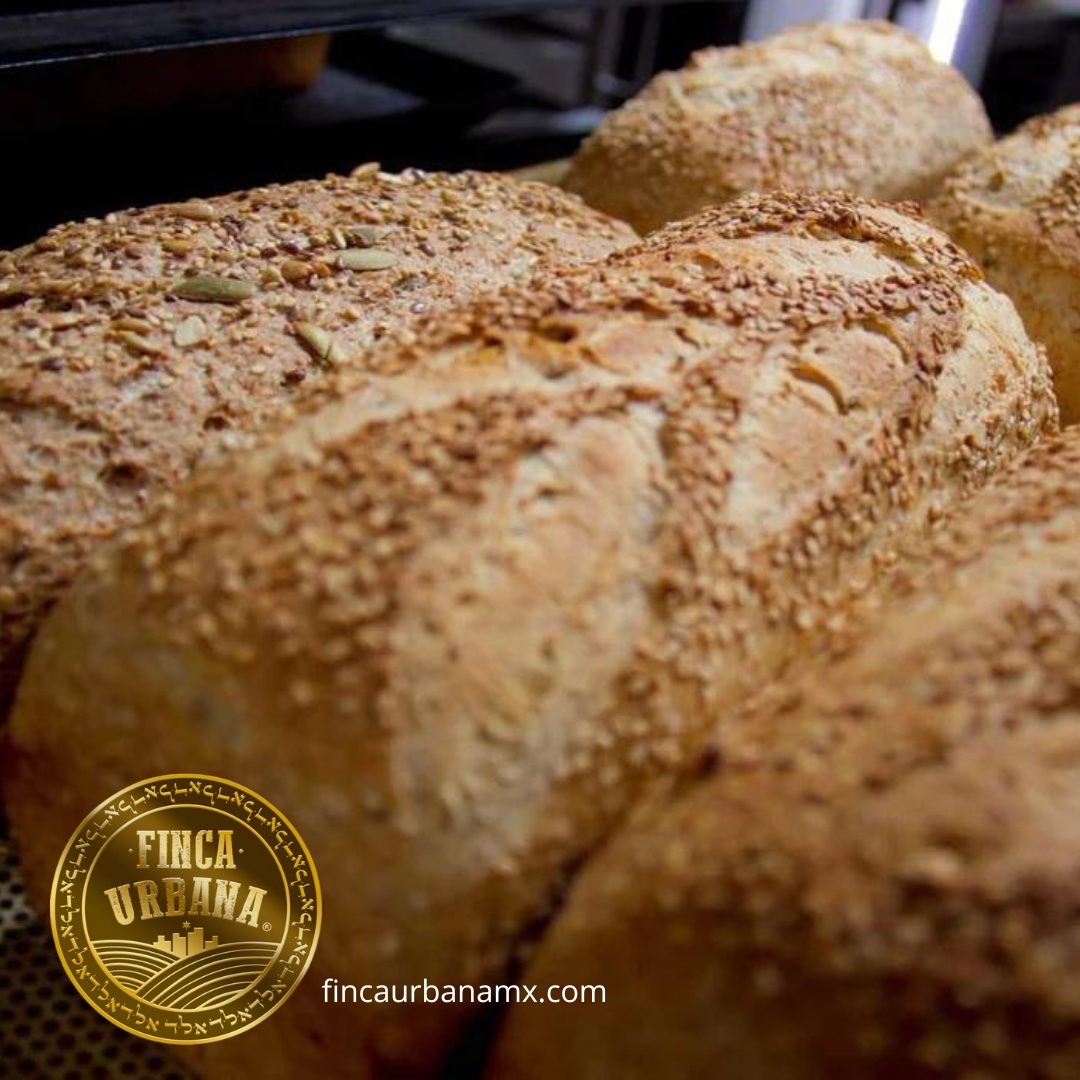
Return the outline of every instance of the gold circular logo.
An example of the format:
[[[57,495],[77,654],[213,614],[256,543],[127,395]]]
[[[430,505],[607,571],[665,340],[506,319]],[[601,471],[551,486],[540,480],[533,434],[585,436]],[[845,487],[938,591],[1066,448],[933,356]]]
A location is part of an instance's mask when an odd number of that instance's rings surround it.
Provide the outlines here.
[[[58,954],[77,989],[106,1019],[137,1035],[165,1043],[215,1042],[249,1030],[276,1010],[293,991],[311,963],[320,931],[321,898],[316,870],[304,843],[283,814],[249,789],[219,778],[190,773],[151,778],[124,789],[92,812],[71,838],[57,868],[52,891],[51,921]]]

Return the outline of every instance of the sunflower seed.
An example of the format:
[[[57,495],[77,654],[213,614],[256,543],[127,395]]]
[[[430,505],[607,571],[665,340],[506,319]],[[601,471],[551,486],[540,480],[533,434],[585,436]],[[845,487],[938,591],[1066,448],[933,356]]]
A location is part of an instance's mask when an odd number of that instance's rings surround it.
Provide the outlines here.
[[[294,329],[301,342],[321,367],[330,367],[349,360],[350,356],[346,349],[328,332],[314,324],[303,322],[295,324]]]
[[[216,209],[209,203],[198,199],[176,205],[174,211],[176,216],[192,220],[208,221],[215,220],[217,216]]]
[[[117,335],[118,339],[122,341],[130,350],[138,354],[151,355],[159,353],[160,349],[140,335],[132,331],[122,330]]]
[[[358,225],[349,229],[349,238],[357,245],[363,247],[375,247],[390,231],[388,227],[379,225]]]
[[[115,330],[122,331],[129,331],[139,334],[148,334],[153,332],[153,325],[142,319],[130,317],[124,317],[113,322],[112,325]]]
[[[227,303],[237,303],[250,298],[258,291],[257,286],[246,281],[209,275],[198,275],[181,280],[172,289],[173,294],[179,298],[197,301]]]
[[[367,162],[356,167],[351,174],[352,178],[357,179],[366,179],[377,175],[381,169],[381,164],[378,162]]]
[[[298,337],[314,358],[322,366],[330,366],[330,356],[334,346],[333,335],[312,323],[302,322],[295,325],[295,330]]]

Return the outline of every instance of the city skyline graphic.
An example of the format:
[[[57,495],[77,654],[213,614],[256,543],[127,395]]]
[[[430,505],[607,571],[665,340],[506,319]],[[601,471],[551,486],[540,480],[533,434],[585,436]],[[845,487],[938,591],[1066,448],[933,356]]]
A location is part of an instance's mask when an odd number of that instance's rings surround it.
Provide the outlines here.
[[[219,941],[217,934],[213,936],[208,940],[204,940],[204,931],[202,927],[196,927],[192,928],[190,923],[185,922],[182,927],[188,931],[187,936],[174,932],[169,942],[164,934],[159,934],[153,947],[179,958],[200,953],[204,951],[218,947]]]

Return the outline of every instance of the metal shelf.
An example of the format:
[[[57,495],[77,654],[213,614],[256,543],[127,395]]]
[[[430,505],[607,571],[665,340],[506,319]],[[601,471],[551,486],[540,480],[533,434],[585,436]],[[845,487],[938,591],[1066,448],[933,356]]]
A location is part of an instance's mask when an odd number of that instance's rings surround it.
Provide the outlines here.
[[[317,32],[368,29],[423,19],[472,18],[527,14],[568,7],[597,9],[624,6],[621,0],[547,0],[312,0],[132,0],[110,3],[55,2],[6,4],[0,13],[0,69],[126,53],[298,35]]]

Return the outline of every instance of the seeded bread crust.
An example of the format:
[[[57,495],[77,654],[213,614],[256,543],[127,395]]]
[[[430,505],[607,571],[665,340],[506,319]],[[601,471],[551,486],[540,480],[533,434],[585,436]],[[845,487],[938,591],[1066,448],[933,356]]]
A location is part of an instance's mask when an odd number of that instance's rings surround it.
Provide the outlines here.
[[[759,43],[697,52],[683,70],[661,74],[627,104],[608,115],[573,160],[564,185],[592,205],[631,223],[641,233],[748,192],[785,188],[840,189],[883,200],[923,199],[964,156],[990,143],[992,132],[979,98],[956,71],[935,61],[919,40],[889,23],[801,26]]]
[[[905,1077],[1069,1078],[1080,1073],[1080,886],[1080,709],[1080,432],[1038,449],[1019,469],[968,503],[933,540],[909,553],[909,572],[847,655],[720,726],[708,766],[712,774],[669,803],[655,802],[584,871],[523,979],[527,984],[603,984],[606,1004],[511,1010],[490,1074],[515,1079],[556,1076],[824,1078]]]
[[[919,530],[1056,423],[1047,367],[1007,300],[986,287],[970,260],[938,232],[904,211],[840,195],[751,197],[674,227],[595,266],[567,270],[421,325],[412,344],[389,343],[286,431],[191,477],[177,494],[96,559],[39,634],[4,749],[5,788],[32,895],[43,897],[61,847],[87,807],[138,772],[212,768],[286,806],[318,863],[327,917],[313,971],[256,1045],[229,1040],[205,1051],[223,1076],[243,1062],[282,1077],[349,1059],[359,1074],[430,1075],[459,1037],[475,1009],[426,1004],[334,1012],[317,989],[327,975],[362,983],[492,983],[504,975],[530,929],[545,918],[569,873],[623,813],[641,785],[696,751],[709,714],[734,703],[826,631],[904,531]]]
[[[979,263],[990,280],[1013,299],[1031,335],[1048,347],[1063,423],[1080,421],[1080,151],[1080,106],[1069,106],[1055,113],[1035,118],[958,168],[927,210]]]
[[[111,215],[103,221],[60,226],[26,249],[0,255],[0,661],[0,719],[20,671],[26,647],[46,611],[100,541],[140,517],[154,496],[174,486],[208,450],[228,448],[237,435],[290,404],[331,367],[357,365],[364,350],[391,329],[413,324],[427,311],[456,305],[489,288],[528,277],[540,263],[596,259],[631,241],[631,231],[549,188],[484,174],[385,174],[368,165],[350,176],[273,187],[212,199]],[[222,303],[182,297],[224,297]]]

